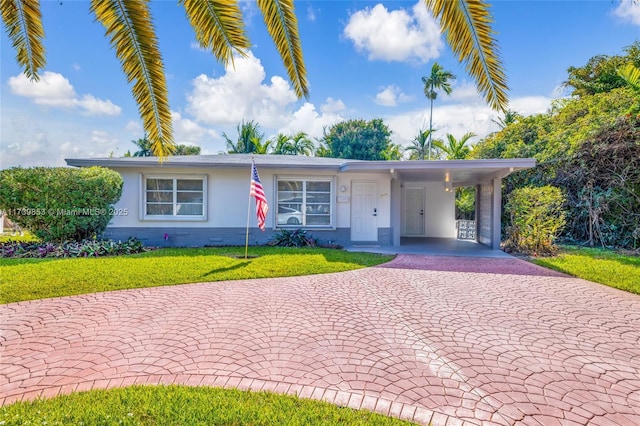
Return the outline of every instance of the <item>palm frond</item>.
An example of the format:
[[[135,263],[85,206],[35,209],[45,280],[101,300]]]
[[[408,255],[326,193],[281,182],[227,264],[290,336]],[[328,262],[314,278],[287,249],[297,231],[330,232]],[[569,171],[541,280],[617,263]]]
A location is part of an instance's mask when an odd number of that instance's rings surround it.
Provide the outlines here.
[[[171,155],[175,148],[172,133],[172,119],[168,101],[168,94],[162,60],[148,6],[148,0],[92,0],[91,10],[103,25],[119,60],[129,83],[133,82],[132,91],[142,118],[144,128],[150,141],[152,152],[162,160],[166,155]]]
[[[623,78],[635,91],[640,91],[640,68],[636,67],[632,64],[627,64],[620,68],[617,72],[619,76]]]
[[[0,0],[0,7],[3,22],[4,22],[8,36],[16,52],[16,59],[18,63],[24,70],[25,75],[33,80],[38,80],[39,76],[38,73],[46,65],[45,50],[43,43],[44,33],[41,17],[40,5],[38,1],[20,0]]]
[[[268,31],[274,41],[276,48],[280,54],[288,74],[290,80],[298,97],[309,97],[308,84],[306,76],[306,72],[298,29],[297,19],[295,14],[293,0],[258,0],[257,2],[259,7],[262,12]]]
[[[222,64],[227,65],[229,61],[233,61],[234,52],[244,55],[251,45],[245,31],[242,13],[235,0],[182,0],[179,2],[184,5],[187,16],[195,32],[198,41],[201,47],[211,51]]]
[[[478,89],[484,96],[489,105],[496,110],[507,110],[508,101],[506,77],[497,50],[497,46],[493,36],[494,32],[491,27],[492,20],[489,14],[487,5],[481,0],[425,0],[427,6],[440,21],[441,28],[451,48],[458,56],[460,61],[465,63],[467,71],[475,79]]]

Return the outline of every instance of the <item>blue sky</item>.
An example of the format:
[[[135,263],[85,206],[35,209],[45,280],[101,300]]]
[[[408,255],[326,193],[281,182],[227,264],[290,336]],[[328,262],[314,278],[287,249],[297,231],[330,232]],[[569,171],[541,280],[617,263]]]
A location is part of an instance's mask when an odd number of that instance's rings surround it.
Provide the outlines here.
[[[198,47],[182,8],[174,1],[152,1],[152,9],[167,76],[176,143],[200,145],[205,155],[225,151],[223,132],[234,138],[236,125],[242,120],[257,120],[268,138],[282,132],[304,131],[314,137],[321,137],[323,128],[344,119],[382,117],[391,129],[394,142],[406,145],[428,121],[428,106],[420,78],[428,73],[435,60],[457,76],[451,96],[440,95],[434,106],[434,126],[439,137],[451,133],[458,137],[471,130],[481,137],[494,130],[496,114],[479,97],[463,66],[455,60],[423,2],[385,1],[296,1],[297,13],[310,86],[310,99],[297,100],[288,82],[284,68],[265,29],[262,17],[253,2],[241,2],[253,46],[246,58],[237,58],[234,67],[226,69]],[[89,1],[44,1],[41,5],[46,36],[47,65],[39,83],[28,82],[17,66],[4,27],[0,41],[2,59],[0,67],[0,167],[47,165],[64,165],[64,158],[122,155],[128,150],[136,150],[131,141],[142,137],[143,132],[130,88],[101,27],[89,13]],[[547,111],[551,100],[565,95],[561,87],[569,66],[583,66],[591,56],[619,54],[640,37],[640,5],[628,0],[561,1],[511,1],[494,1],[491,7],[496,35],[509,83],[510,107],[525,115]]]

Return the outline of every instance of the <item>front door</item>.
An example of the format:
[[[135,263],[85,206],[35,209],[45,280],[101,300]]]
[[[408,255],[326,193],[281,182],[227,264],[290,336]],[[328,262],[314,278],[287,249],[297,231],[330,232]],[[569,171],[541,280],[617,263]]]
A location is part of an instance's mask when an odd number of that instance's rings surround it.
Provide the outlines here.
[[[378,212],[377,199],[377,183],[373,182],[352,182],[351,220],[351,241],[378,241],[377,216]]]
[[[423,236],[425,232],[425,218],[424,214],[425,204],[425,188],[405,188],[404,218],[405,230],[404,234],[407,236]]]

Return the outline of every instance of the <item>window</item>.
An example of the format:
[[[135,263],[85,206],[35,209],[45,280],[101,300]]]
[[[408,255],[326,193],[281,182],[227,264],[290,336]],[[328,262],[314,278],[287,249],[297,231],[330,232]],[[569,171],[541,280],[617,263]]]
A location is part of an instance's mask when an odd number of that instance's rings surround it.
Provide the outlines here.
[[[206,182],[204,177],[148,177],[144,179],[144,189],[145,197],[144,206],[145,218],[164,218],[205,219]]]
[[[279,179],[277,183],[278,190],[277,195],[277,219],[276,224],[279,226],[294,226],[325,227],[332,226],[332,180],[280,179]]]

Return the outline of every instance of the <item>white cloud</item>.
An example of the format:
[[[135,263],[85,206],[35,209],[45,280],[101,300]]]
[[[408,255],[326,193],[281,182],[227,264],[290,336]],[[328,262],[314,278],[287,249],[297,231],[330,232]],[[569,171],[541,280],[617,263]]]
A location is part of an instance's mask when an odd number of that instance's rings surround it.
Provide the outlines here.
[[[182,117],[182,114],[172,111],[172,119],[175,144],[197,145],[204,149],[215,140],[221,138],[215,130],[204,127],[192,120]]]
[[[389,85],[382,90],[376,94],[375,101],[377,104],[385,106],[394,107],[398,105],[398,103],[410,102],[414,98],[402,92],[400,88],[394,85]]]
[[[8,84],[13,94],[31,99],[37,105],[72,109],[80,107],[86,115],[109,115],[113,116],[121,114],[121,108],[113,103],[109,100],[101,100],[89,94],[79,98],[69,80],[61,74],[53,72],[45,71],[38,81],[30,80],[26,75],[22,74],[9,78]]]
[[[447,95],[442,92],[438,92],[438,97],[436,101],[444,99],[451,101],[460,102],[473,102],[475,103],[482,102],[482,98],[477,89],[476,85],[467,81],[463,81],[459,84],[454,84],[452,87],[452,91],[450,95]]]
[[[313,22],[317,21],[316,20],[316,13],[314,9],[310,4],[307,8],[307,17],[308,21]]]
[[[418,2],[411,10],[401,9],[390,11],[382,4],[378,4],[372,8],[366,8],[352,14],[344,30],[344,35],[353,42],[358,50],[366,52],[370,60],[400,61],[415,61],[423,63],[440,55],[440,50],[444,48],[439,26],[422,2]]]
[[[493,121],[501,115],[482,102],[467,102],[446,105],[434,105],[433,116],[434,138],[443,138],[448,132],[459,138],[467,132],[473,132],[478,136],[471,141],[476,141],[499,129]],[[385,117],[385,121],[393,132],[392,137],[394,143],[406,145],[416,136],[419,130],[429,128],[429,107]],[[509,108],[515,110],[525,116],[546,112],[550,108],[551,98],[540,96],[527,97],[512,99]]]
[[[336,100],[332,98],[328,98],[324,104],[320,106],[320,113],[318,113],[314,104],[308,102],[304,103],[298,110],[294,112],[289,122],[285,125],[278,129],[278,131],[287,134],[291,134],[303,131],[313,138],[318,138],[322,136],[324,128],[346,119],[340,112],[346,110],[344,103],[340,100]]]
[[[623,20],[631,23],[635,25],[640,25],[640,3],[636,2],[633,0],[620,0],[618,6],[612,13],[617,16]]]
[[[218,78],[200,75],[193,82],[193,89],[187,96],[188,103],[187,109],[198,121],[213,125],[226,125],[239,123],[243,120],[255,120],[268,127],[278,127],[286,121],[285,107],[297,101],[295,93],[287,81],[279,76],[272,76],[269,83],[264,83],[266,73],[259,59],[255,58],[252,53],[248,52],[246,57],[234,57],[235,68],[231,63],[227,66],[225,74]]]

